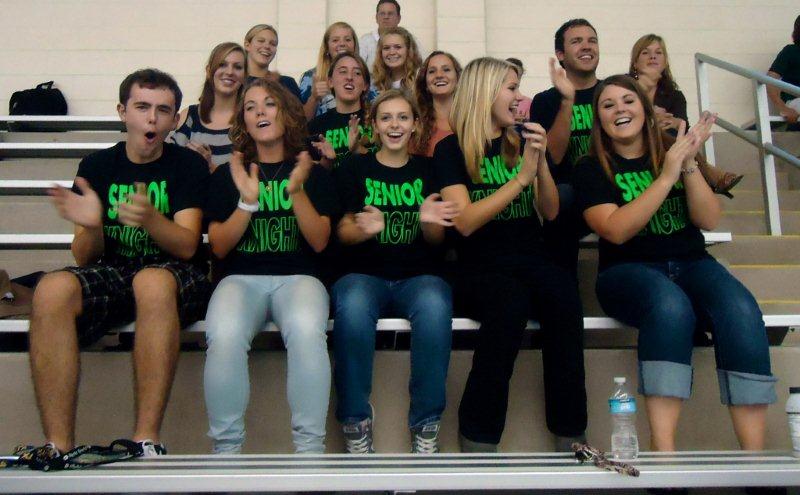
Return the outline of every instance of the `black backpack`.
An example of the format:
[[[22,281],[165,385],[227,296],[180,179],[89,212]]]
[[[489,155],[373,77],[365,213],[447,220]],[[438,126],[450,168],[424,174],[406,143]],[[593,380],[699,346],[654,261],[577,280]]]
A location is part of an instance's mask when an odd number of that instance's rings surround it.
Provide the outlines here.
[[[53,87],[53,81],[38,84],[34,89],[28,89],[14,92],[9,102],[9,115],[67,115],[67,103],[62,92],[58,89]]]

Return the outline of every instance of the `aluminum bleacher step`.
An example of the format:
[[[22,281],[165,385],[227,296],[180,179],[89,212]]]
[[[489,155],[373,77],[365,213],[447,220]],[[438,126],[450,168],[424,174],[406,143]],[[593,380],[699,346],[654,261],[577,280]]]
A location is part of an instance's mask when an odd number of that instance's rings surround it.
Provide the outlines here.
[[[800,460],[782,452],[695,451],[667,453],[643,453],[633,463],[641,472],[637,478],[599,469],[591,464],[579,464],[570,453],[536,453],[524,454],[352,455],[336,454],[316,456],[299,455],[167,456],[134,460],[82,470],[45,473],[21,469],[0,470],[0,493],[62,493],[245,492],[345,491],[350,492],[414,490],[450,491],[552,489],[572,490],[689,487],[779,486],[800,486]]]
[[[769,328],[787,328],[800,326],[800,314],[786,314],[784,315],[763,315],[765,326]],[[584,317],[584,329],[589,330],[619,329],[628,327],[613,318],[603,316],[595,316],[593,317]],[[376,331],[411,332],[411,326],[409,320],[397,318],[383,318],[378,320]],[[0,321],[0,333],[27,333],[29,326],[29,319],[5,319]],[[452,327],[453,331],[473,331],[479,328],[480,322],[467,318],[452,318]],[[201,333],[205,333],[205,321],[201,320],[187,327],[184,331]],[[134,322],[113,329],[110,333],[134,333]],[[270,321],[262,330],[262,332],[278,332],[277,326]],[[526,326],[526,330],[538,330],[540,327],[538,322],[530,320]],[[326,330],[332,331],[334,320],[330,319]]]
[[[0,158],[80,158],[97,151],[106,149],[115,144],[110,142],[42,142],[29,143],[15,142],[0,142]]]
[[[68,249],[73,239],[73,234],[0,234],[0,250],[19,249]],[[732,235],[728,232],[703,232],[707,245],[730,242],[732,241]],[[599,240],[596,234],[589,234],[581,240],[581,245],[585,247],[595,246]],[[207,242],[207,236],[204,234],[204,242]]]
[[[44,116],[22,115],[5,115],[0,117],[0,131],[14,131],[17,125],[23,124],[27,130],[36,132],[47,131],[124,131],[125,128],[118,115],[104,116]]]

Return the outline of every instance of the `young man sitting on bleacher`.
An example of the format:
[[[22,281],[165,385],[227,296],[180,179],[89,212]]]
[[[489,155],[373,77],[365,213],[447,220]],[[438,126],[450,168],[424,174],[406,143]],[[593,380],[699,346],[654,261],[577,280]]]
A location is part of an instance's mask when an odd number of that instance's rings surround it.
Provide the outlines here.
[[[172,76],[154,69],[143,69],[127,76],[121,85],[118,112],[127,129],[127,141],[88,156],[81,161],[73,189],[55,188],[50,192],[59,215],[75,224],[75,235],[71,248],[77,265],[45,275],[36,288],[29,334],[31,368],[46,444],[32,453],[46,460],[73,448],[79,371],[79,347],[96,342],[109,328],[135,320],[135,342],[133,354],[136,410],[136,422],[133,440],[140,444],[145,456],[167,453],[159,441],[159,433],[178,358],[180,328],[204,317],[210,286],[196,255],[201,235],[201,195],[209,169],[199,154],[163,141],[177,123],[182,93]]]

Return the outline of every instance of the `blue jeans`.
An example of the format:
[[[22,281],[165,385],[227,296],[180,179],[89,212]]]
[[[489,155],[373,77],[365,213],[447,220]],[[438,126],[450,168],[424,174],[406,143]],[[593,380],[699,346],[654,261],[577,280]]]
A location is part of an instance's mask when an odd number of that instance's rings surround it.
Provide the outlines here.
[[[205,400],[209,418],[209,436],[214,440],[214,453],[240,453],[245,436],[244,415],[249,399],[248,352],[253,339],[270,319],[278,326],[287,351],[287,395],[290,408],[293,441],[297,453],[323,453],[327,412],[330,392],[331,373],[326,341],[326,333],[329,310],[329,298],[325,288],[318,279],[305,275],[278,276],[256,275],[233,275],[224,278],[213,292],[206,317],[206,332],[208,347],[204,373]]]
[[[695,261],[651,263],[627,263],[611,266],[597,276],[597,295],[603,310],[610,316],[638,329],[639,391],[646,396],[665,396],[686,399],[690,396],[692,380],[691,356],[693,347],[693,335],[698,320],[710,324],[713,332],[721,402],[726,405],[770,404],[776,401],[774,378],[771,373],[768,343],[762,314],[754,298],[747,288],[712,257],[708,256]]]
[[[411,376],[409,386],[411,401],[408,422],[412,427],[439,421],[446,404],[446,379],[450,355],[452,335],[452,299],[450,286],[439,277],[424,275],[398,280],[390,280],[363,274],[348,274],[337,281],[332,290],[332,298],[335,310],[334,332],[335,382],[338,403],[336,417],[342,424],[358,422],[371,416],[369,398],[371,391],[376,325],[378,319],[389,315],[407,318],[411,323]]]

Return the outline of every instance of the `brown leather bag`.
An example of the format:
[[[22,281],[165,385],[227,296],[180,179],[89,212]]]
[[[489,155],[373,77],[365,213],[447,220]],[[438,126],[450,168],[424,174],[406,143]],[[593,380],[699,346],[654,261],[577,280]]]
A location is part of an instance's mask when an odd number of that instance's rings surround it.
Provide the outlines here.
[[[33,290],[24,286],[10,281],[9,277],[6,271],[0,269],[0,318],[16,317],[30,315],[33,294]]]

